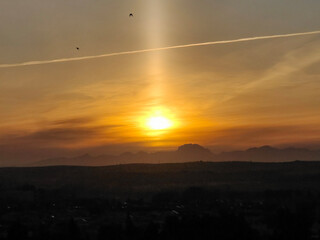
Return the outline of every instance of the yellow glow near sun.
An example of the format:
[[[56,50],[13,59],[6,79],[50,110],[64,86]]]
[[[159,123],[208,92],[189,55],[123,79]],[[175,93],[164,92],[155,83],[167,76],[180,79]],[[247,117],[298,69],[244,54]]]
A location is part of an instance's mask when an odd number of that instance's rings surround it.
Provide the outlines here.
[[[155,117],[150,117],[147,121],[147,125],[150,129],[155,130],[162,130],[170,128],[172,126],[172,122],[167,118],[163,116],[153,116]]]

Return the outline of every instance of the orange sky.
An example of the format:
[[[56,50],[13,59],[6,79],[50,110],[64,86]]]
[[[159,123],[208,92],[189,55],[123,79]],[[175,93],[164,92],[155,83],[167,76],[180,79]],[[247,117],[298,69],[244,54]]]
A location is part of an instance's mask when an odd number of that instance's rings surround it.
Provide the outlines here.
[[[105,152],[120,152],[131,150],[171,149],[181,144],[192,142],[211,147],[216,150],[239,149],[267,144],[277,146],[320,146],[320,35],[308,36],[181,49],[55,64],[0,69],[0,160],[12,160],[27,155],[31,158],[41,158],[80,149],[101,149]],[[82,56],[210,41],[235,39],[246,37],[320,30],[319,1],[286,0],[282,1],[268,0],[255,1],[251,0],[200,1],[142,0],[75,1],[5,0],[0,2],[0,9],[6,9],[0,17],[0,63],[14,63],[28,61]],[[152,130],[148,125],[149,118],[160,116],[170,120],[170,128],[163,130]],[[134,18],[127,17],[130,12],[134,13]],[[79,52],[74,47],[81,47]]]

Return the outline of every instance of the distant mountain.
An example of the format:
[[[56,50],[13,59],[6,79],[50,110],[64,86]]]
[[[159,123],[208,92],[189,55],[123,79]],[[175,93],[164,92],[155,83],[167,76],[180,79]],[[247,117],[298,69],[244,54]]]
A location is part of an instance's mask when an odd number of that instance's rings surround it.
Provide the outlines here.
[[[187,158],[195,160],[196,158],[199,162],[199,160],[209,160],[211,159],[213,155],[211,151],[208,149],[201,146],[197,144],[187,144],[180,146],[176,152],[177,154],[184,158],[189,159]]]
[[[214,154],[208,149],[196,144],[186,144],[181,146],[175,151],[164,151],[151,153],[143,152],[134,153],[128,152],[118,155],[108,155],[94,156],[87,154],[75,157],[69,158],[64,157],[47,159],[32,164],[32,166],[47,166],[62,165],[85,166],[101,166],[136,163],[177,163],[188,162],[203,161],[222,162],[226,161],[257,162],[285,162],[298,160],[309,161],[315,161],[320,160],[320,150],[311,150],[300,148],[290,148],[280,149],[269,146],[264,146],[257,148],[253,148],[243,151],[224,152],[219,154]]]
[[[299,160],[309,161],[313,161],[320,160],[320,150],[312,150],[301,148],[290,148],[280,149],[269,146],[263,146],[258,148],[251,148],[247,150],[243,151],[224,152],[218,155],[216,159],[218,161],[241,161],[264,162],[283,162]]]
[[[32,164],[32,166],[52,166],[57,165],[98,166],[102,166],[122,164],[137,163],[170,163],[174,162],[179,163],[183,162],[206,161],[213,161],[214,154],[208,149],[201,146],[197,144],[186,144],[181,146],[175,151],[165,151],[150,153],[144,152],[140,152],[136,153],[126,152],[117,156],[113,155],[103,155],[95,157],[87,154],[80,156],[69,158],[64,157],[47,159]]]

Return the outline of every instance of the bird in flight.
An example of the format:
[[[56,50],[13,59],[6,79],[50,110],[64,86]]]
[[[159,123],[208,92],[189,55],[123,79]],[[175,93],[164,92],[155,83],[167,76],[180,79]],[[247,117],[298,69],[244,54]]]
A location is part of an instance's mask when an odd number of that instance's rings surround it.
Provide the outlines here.
[[[76,47],[77,50],[79,50],[79,47]]]
[[[129,17],[133,17],[134,16],[132,12],[131,14],[130,12]]]

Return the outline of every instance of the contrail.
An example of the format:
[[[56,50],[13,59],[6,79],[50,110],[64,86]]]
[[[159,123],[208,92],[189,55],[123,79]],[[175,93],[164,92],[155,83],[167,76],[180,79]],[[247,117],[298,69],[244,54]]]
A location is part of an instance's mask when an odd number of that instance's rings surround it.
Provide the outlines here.
[[[47,60],[31,61],[19,63],[5,64],[0,64],[0,68],[18,67],[25,66],[38,65],[55,63],[59,63],[85,60],[101,58],[116,56],[143,53],[158,51],[174,49],[194,47],[201,46],[213,45],[226,44],[234,43],[251,41],[267,39],[284,38],[309,35],[320,34],[320,30],[318,31],[305,32],[297,33],[285,34],[275,35],[263,36],[243,38],[231,40],[214,41],[208,42],[197,43],[173,46],[156,48],[128,51],[112,53],[109,53],[91,56],[87,56],[70,58],[66,58]]]

